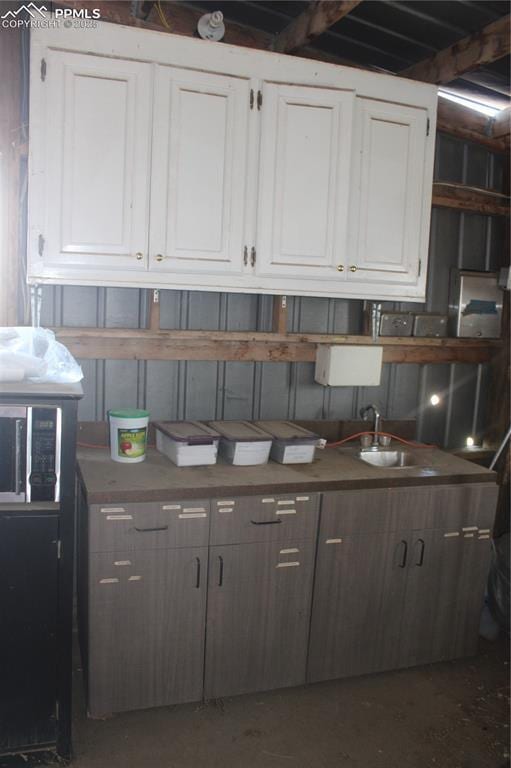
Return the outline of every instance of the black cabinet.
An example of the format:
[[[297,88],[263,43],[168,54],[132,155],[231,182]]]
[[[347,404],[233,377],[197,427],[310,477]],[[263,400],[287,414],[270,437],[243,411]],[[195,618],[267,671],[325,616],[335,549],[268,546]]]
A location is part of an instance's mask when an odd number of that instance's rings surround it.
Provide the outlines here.
[[[0,514],[0,649],[0,752],[56,743],[56,684],[58,660],[57,628],[58,614],[58,556],[59,522],[57,515]]]

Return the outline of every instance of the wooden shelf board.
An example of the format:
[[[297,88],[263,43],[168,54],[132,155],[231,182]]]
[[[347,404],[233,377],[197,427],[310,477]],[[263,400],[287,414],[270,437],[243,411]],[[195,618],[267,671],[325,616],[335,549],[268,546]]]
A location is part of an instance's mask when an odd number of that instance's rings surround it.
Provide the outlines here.
[[[251,332],[161,330],[157,331],[137,329],[55,328],[57,338],[77,357],[83,359],[183,360],[247,361],[252,362],[314,362],[317,344],[360,345],[373,345],[373,340],[368,336],[353,336],[334,334],[286,334]],[[380,337],[375,344],[383,346],[383,361],[389,363],[447,363],[454,362],[477,363],[489,362],[502,346],[500,340],[402,338]]]

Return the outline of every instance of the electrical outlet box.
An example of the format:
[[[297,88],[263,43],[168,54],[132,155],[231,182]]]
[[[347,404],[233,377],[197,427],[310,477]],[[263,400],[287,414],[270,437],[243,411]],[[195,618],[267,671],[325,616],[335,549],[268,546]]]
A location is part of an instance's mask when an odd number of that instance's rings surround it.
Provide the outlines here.
[[[371,346],[339,345],[333,346],[321,345],[317,348],[315,374],[315,380],[325,386],[376,386],[380,384],[382,367],[383,347],[379,346]]]

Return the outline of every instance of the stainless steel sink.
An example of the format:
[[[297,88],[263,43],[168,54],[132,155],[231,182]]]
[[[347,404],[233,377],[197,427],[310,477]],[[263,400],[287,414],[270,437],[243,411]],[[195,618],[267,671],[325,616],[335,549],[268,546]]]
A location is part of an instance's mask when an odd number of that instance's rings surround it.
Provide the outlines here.
[[[418,462],[413,453],[401,450],[384,450],[372,451],[359,451],[358,458],[366,463],[375,467],[390,468],[404,468],[418,466]]]

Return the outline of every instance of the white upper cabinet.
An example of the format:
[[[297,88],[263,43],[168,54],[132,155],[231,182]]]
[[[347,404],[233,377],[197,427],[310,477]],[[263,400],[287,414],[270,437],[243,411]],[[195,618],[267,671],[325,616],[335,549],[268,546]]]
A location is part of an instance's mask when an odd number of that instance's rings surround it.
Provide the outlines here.
[[[147,265],[150,158],[151,102],[151,68],[149,64],[59,51],[49,51],[46,58],[46,89],[38,88],[39,101],[30,128],[32,175],[37,174],[34,186],[39,184],[43,205],[37,204],[31,211],[31,270],[43,269],[49,275],[101,280],[101,272],[105,269],[128,271],[145,269]],[[39,227],[33,227],[44,210],[44,215]]]
[[[239,273],[243,270],[244,227],[250,88],[250,80],[158,66],[155,76],[154,122],[151,186],[150,265],[151,270],[179,273]]]
[[[425,299],[437,95],[435,87],[395,77],[300,58],[99,22],[96,29],[55,27],[31,29],[28,280],[32,283],[61,283],[325,296],[419,302]]]
[[[357,98],[355,138],[353,148],[354,161],[351,188],[349,258],[347,278],[350,282],[359,283],[368,281],[374,284],[417,285],[422,261],[427,259],[427,233],[430,212],[431,180],[428,189],[425,184],[425,165],[428,128],[428,116],[426,110],[364,98]]]
[[[262,110],[256,266],[256,274],[263,276],[282,275],[292,279],[322,280],[332,278],[332,272],[343,259],[346,249],[346,229],[350,179],[350,152],[353,112],[355,97],[352,91],[264,83],[262,90]]]

